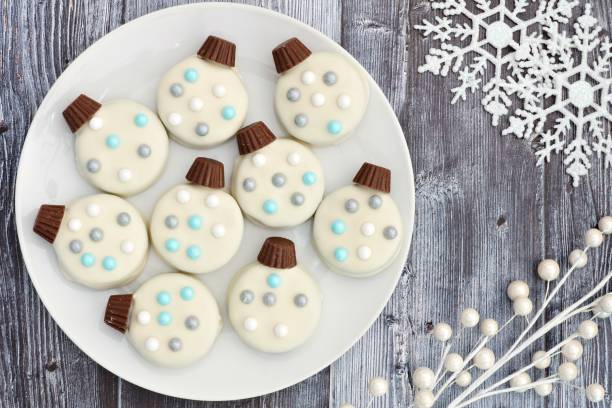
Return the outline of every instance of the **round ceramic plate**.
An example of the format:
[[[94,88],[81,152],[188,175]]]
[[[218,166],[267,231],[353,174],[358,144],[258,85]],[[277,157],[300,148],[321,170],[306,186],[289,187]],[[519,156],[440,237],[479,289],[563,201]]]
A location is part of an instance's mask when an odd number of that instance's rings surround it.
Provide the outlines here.
[[[408,251],[414,218],[414,185],[410,158],[401,128],[383,93],[369,76],[371,98],[364,120],[348,140],[337,146],[314,149],[324,167],[328,193],[348,183],[365,160],[391,168],[393,174],[392,195],[401,209],[406,237],[401,253],[390,267],[375,277],[359,280],[341,276],[328,270],[319,259],[311,243],[311,221],[292,230],[272,231],[247,222],[241,250],[222,270],[200,277],[213,291],[221,307],[225,325],[211,352],[201,361],[186,369],[162,369],[151,365],[132,349],[125,337],[103,323],[104,308],[109,294],[131,292],[152,275],[172,270],[152,252],[144,274],[129,286],[109,291],[94,291],[66,280],[60,272],[51,246],[31,231],[39,205],[44,203],[61,204],[96,191],[77,174],[74,162],[74,139],[60,113],[81,91],[99,101],[129,97],[154,109],[157,83],[166,71],[177,62],[194,53],[209,34],[221,35],[237,44],[237,64],[249,94],[250,105],[246,123],[263,120],[279,135],[285,134],[274,113],[273,94],[277,77],[271,55],[272,47],[295,35],[314,51],[334,51],[353,58],[330,39],[298,21],[264,9],[239,5],[199,4],[165,9],[135,20],[111,32],[80,55],[58,79],[42,103],[30,127],[19,165],[15,203],[17,226],[22,252],[32,281],[40,297],[54,319],[72,341],[94,360],[113,373],[137,385],[163,394],[197,400],[231,400],[263,395],[292,385],[318,372],[346,352],[370,327],[390,297],[401,273]],[[263,240],[270,235],[281,235],[295,241],[299,260],[319,283],[324,295],[323,316],[313,337],[299,349],[279,356],[258,352],[243,344],[227,322],[225,291],[231,276],[244,265],[254,261]],[[157,198],[170,187],[182,181],[194,157],[203,155],[225,162],[227,177],[238,152],[234,138],[211,150],[188,149],[172,142],[167,167],[160,180],[147,191],[129,199],[148,217]]]

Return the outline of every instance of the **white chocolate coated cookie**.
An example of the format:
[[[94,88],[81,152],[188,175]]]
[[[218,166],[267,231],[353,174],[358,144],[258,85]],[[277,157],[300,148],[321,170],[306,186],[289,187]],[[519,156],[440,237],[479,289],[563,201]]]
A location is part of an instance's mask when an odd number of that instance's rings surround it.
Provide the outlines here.
[[[212,346],[222,327],[222,322],[217,303],[212,294],[205,285],[195,278],[179,273],[168,273],[155,276],[143,284],[134,294],[128,334],[129,341],[143,357],[155,364],[166,367],[183,367],[191,364],[205,356]]]
[[[150,224],[151,240],[156,250],[163,259],[178,270],[191,273],[207,273],[220,268],[232,258],[239,248],[243,236],[244,223],[241,211],[234,198],[224,191],[193,184],[182,184],[172,188],[161,197],[154,208]]]
[[[299,266],[288,269],[271,268],[256,262],[244,268],[233,279],[228,290],[228,300],[229,318],[235,330],[245,343],[261,351],[272,353],[279,353],[289,351],[303,344],[313,333],[318,323],[321,311],[322,297],[319,289],[312,277]]]
[[[148,252],[148,238],[145,224],[138,210],[125,200],[115,196],[106,194],[98,194],[78,199],[67,205],[58,233],[53,244],[61,269],[69,279],[95,289],[106,289],[125,285],[137,277],[143,270]]]
[[[246,116],[248,103],[248,95],[235,69],[216,63],[202,59],[195,55],[182,61],[168,71],[161,80],[158,90],[158,112],[161,119],[175,140],[187,146],[198,148],[210,147],[221,143],[233,136],[243,123]]]
[[[351,185],[342,188],[328,195],[322,202],[315,215],[313,230],[314,242],[323,260],[335,271],[353,277],[366,277],[376,274],[386,267],[398,254],[403,235],[402,222],[398,208],[390,195],[382,192],[356,185]]]
[[[93,117],[75,132],[75,151],[78,169],[81,175],[94,186],[104,191],[123,196],[135,194],[145,190],[156,181],[164,169],[168,155],[169,143],[166,131],[155,113],[141,104],[128,100],[115,100],[103,104]]]
[[[319,52],[313,54],[297,65],[280,75],[276,88],[275,106],[278,117],[291,135],[313,145],[329,145],[338,143],[347,137],[359,123],[365,112],[369,97],[369,89],[367,80],[354,63],[337,53]]]
[[[251,153],[241,156],[237,159],[232,177],[232,191],[244,213],[255,221],[266,226],[278,228],[295,226],[304,223],[313,215],[323,196],[325,182],[322,168],[318,159],[307,147],[300,143],[286,138],[280,138],[260,149]]]

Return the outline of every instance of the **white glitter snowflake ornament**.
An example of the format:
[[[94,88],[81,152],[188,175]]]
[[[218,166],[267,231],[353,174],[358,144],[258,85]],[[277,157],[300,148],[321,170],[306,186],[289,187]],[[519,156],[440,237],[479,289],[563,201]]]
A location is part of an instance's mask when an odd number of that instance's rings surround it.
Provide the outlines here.
[[[556,22],[550,21],[543,26],[545,37],[530,37],[515,54],[516,80],[510,79],[505,87],[508,94],[516,93],[523,103],[523,109],[517,109],[510,119],[510,126],[501,134],[513,134],[518,137],[532,140],[538,144],[536,153],[539,165],[549,161],[553,153],[564,152],[566,171],[572,178],[573,185],[578,187],[581,177],[587,175],[591,165],[592,152],[604,159],[605,169],[612,168],[612,136],[605,129],[605,122],[612,123],[612,114],[610,108],[612,101],[612,81],[610,73],[612,52],[612,45],[608,37],[598,38],[602,30],[597,21],[591,14],[591,6],[586,4],[583,16],[578,17],[571,36],[560,30]],[[552,127],[546,125],[554,120]]]
[[[459,85],[451,90],[454,95],[451,104],[455,103],[460,99],[465,100],[468,90],[473,93],[482,85],[486,74],[492,76],[483,86],[484,95],[482,102],[485,110],[492,115],[492,124],[497,127],[500,117],[509,114],[508,109],[512,103],[507,90],[507,72],[514,70],[514,54],[527,36],[529,30],[547,22],[566,22],[571,15],[572,8],[577,5],[578,0],[558,0],[548,3],[542,2],[533,15],[528,12],[529,0],[498,1],[486,0],[473,0],[469,8],[465,0],[432,1],[431,7],[443,11],[444,17],[436,17],[435,24],[424,19],[422,25],[414,26],[426,37],[431,35],[434,41],[440,41],[439,48],[431,48],[425,59],[425,63],[418,68],[419,72],[431,72],[436,75],[446,76],[451,71],[458,73]],[[470,22],[462,24],[454,21],[451,17],[465,19]]]

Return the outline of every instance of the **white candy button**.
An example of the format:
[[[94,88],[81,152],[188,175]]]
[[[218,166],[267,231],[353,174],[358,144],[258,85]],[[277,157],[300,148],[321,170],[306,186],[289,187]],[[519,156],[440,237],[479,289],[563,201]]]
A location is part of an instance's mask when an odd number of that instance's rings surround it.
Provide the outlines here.
[[[215,208],[219,206],[220,200],[218,196],[214,194],[210,194],[212,195],[207,196],[206,201],[206,205],[210,208]]]
[[[325,103],[325,96],[322,94],[320,93],[316,93],[311,96],[311,101],[312,105],[316,107],[320,107],[324,105]]]
[[[250,332],[256,330],[258,326],[258,323],[256,319],[251,317],[244,319],[243,325],[245,330]]]
[[[89,127],[93,130],[98,130],[102,128],[103,126],[103,122],[102,118],[95,116],[89,121]]]
[[[142,311],[138,313],[137,318],[138,322],[142,325],[147,325],[151,320],[151,316],[149,312],[147,311]]]
[[[221,98],[225,96],[227,91],[225,86],[221,84],[215,84],[212,89],[213,95],[218,98]]]
[[[371,257],[372,253],[372,249],[367,246],[360,246],[358,249],[358,255],[359,259],[363,260],[367,260]]]
[[[306,71],[302,74],[301,79],[302,83],[306,85],[309,85],[314,83],[316,79],[314,72],[310,71]]]
[[[125,169],[120,169],[118,173],[118,179],[122,182],[127,182],[131,180],[132,178],[132,173],[130,169],[123,168]]]
[[[191,197],[190,193],[186,190],[179,190],[176,195],[176,199],[178,203],[184,204],[188,203],[190,201]]]
[[[361,231],[363,235],[368,237],[373,235],[375,232],[375,227],[373,223],[367,222],[365,223],[363,223],[361,227]]]
[[[261,167],[265,165],[267,161],[266,156],[260,153],[256,153],[252,158],[252,162],[255,167]]]
[[[297,152],[293,152],[287,156],[287,162],[292,166],[296,166],[301,162],[301,158],[299,154]]]
[[[340,109],[348,109],[351,105],[351,98],[347,95],[345,94],[341,94],[337,99],[337,104]]]
[[[92,203],[93,204],[89,204],[86,209],[87,214],[91,217],[97,217],[100,213],[101,210],[100,209],[99,205]]]
[[[288,326],[284,324],[280,323],[274,327],[274,333],[277,337],[282,338],[287,336],[289,331]]]
[[[129,254],[133,252],[135,248],[135,246],[133,242],[125,240],[127,241],[123,241],[120,246],[122,252],[126,254]]]
[[[81,223],[80,219],[74,218],[75,219],[71,219],[68,224],[68,229],[71,231],[75,232],[80,230],[82,226],[82,221]]]
[[[225,227],[221,224],[214,224],[212,228],[212,235],[216,238],[221,238],[225,236],[226,232],[226,231]]]
[[[156,338],[154,337],[150,337],[146,339],[145,344],[145,348],[149,351],[153,352],[158,350],[159,348],[159,340]]]
[[[200,111],[203,107],[204,103],[203,103],[202,99],[195,97],[190,100],[189,107],[192,111],[196,112]]]
[[[171,125],[176,126],[180,125],[182,122],[182,118],[180,114],[176,113],[171,113],[168,117],[168,121]]]

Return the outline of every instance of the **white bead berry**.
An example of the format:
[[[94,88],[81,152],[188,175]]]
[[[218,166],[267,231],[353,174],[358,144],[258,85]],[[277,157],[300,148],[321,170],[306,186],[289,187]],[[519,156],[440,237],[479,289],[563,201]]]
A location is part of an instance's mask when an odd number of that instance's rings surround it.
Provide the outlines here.
[[[582,322],[581,323],[578,329],[578,334],[579,334],[581,338],[589,340],[597,336],[598,332],[598,326],[594,321],[590,320],[586,320]]]
[[[553,389],[553,384],[551,383],[545,383],[543,384],[539,384],[534,387],[535,392],[540,396],[544,397],[549,395],[552,393]]]
[[[386,394],[388,390],[389,385],[387,380],[381,377],[375,377],[369,380],[368,387],[369,392],[373,397],[378,397]]]
[[[532,362],[537,369],[539,369],[543,370],[547,368],[551,365],[551,358],[549,354],[548,356],[548,353],[544,351],[539,351],[535,352],[532,358]]]
[[[430,408],[433,406],[435,398],[431,390],[419,390],[415,395],[415,408]]]
[[[552,281],[558,278],[560,272],[560,268],[558,263],[552,259],[545,259],[539,263],[537,271],[540,278],[545,281]]]
[[[479,312],[472,308],[467,308],[462,311],[460,318],[460,321],[463,326],[469,328],[475,327],[479,323],[480,317]]]
[[[486,319],[481,322],[480,326],[480,330],[482,334],[486,336],[491,337],[496,335],[499,329],[499,326],[496,320],[492,319]]]
[[[569,263],[577,268],[581,268],[587,265],[588,258],[586,254],[583,250],[579,249],[575,249],[570,253],[569,258]]]
[[[603,234],[599,229],[593,228],[588,230],[585,234],[585,241],[586,245],[593,248],[598,247],[603,243],[603,238],[604,240]]]
[[[120,248],[123,253],[128,254],[132,253],[134,251],[135,247],[134,243],[128,240],[124,240],[126,241],[122,241],[120,245]]]
[[[514,300],[513,305],[513,309],[515,314],[519,316],[527,316],[532,312],[533,308],[533,303],[529,298],[525,297],[519,297]]]
[[[576,365],[571,362],[565,362],[558,367],[557,373],[559,377],[562,381],[573,381],[578,375],[578,369]]]
[[[510,381],[510,386],[514,388],[515,387],[523,387],[529,385],[532,381],[530,375],[526,372],[522,372],[522,373],[515,375]],[[518,390],[515,392],[524,392],[528,390],[526,389],[522,389],[524,390]]]
[[[612,216],[604,216],[599,220],[598,225],[599,230],[603,233],[607,235],[612,234]]]
[[[463,358],[460,354],[456,353],[451,353],[446,356],[444,363],[444,368],[448,371],[453,373],[458,372],[463,369],[464,362]]]
[[[433,371],[429,368],[425,367],[419,367],[413,372],[412,377],[414,386],[420,389],[430,389],[433,387],[435,380],[435,375]]]
[[[468,371],[461,371],[456,378],[455,382],[458,386],[462,387],[466,387],[471,384],[472,380],[472,376],[470,372]]]
[[[603,401],[605,397],[605,390],[603,386],[599,384],[595,383],[594,384],[590,384],[586,389],[586,395],[588,400],[595,403]]]
[[[452,329],[450,325],[446,323],[439,323],[434,326],[433,331],[434,332],[432,332],[435,339],[439,341],[444,342],[450,339],[453,333]]]
[[[583,352],[583,347],[581,343],[577,340],[571,340],[562,346],[561,351],[562,355],[569,361],[576,361],[582,356]]]
[[[529,288],[528,284],[524,281],[520,280],[515,280],[510,283],[507,289],[507,294],[510,299],[514,300],[517,298],[524,298],[529,296]]]
[[[493,351],[485,347],[478,351],[473,360],[476,367],[482,370],[486,370],[492,367],[495,363],[496,359],[495,355]]]
[[[602,312],[606,313],[607,314],[612,314],[612,293],[608,293],[599,299],[597,303]]]

